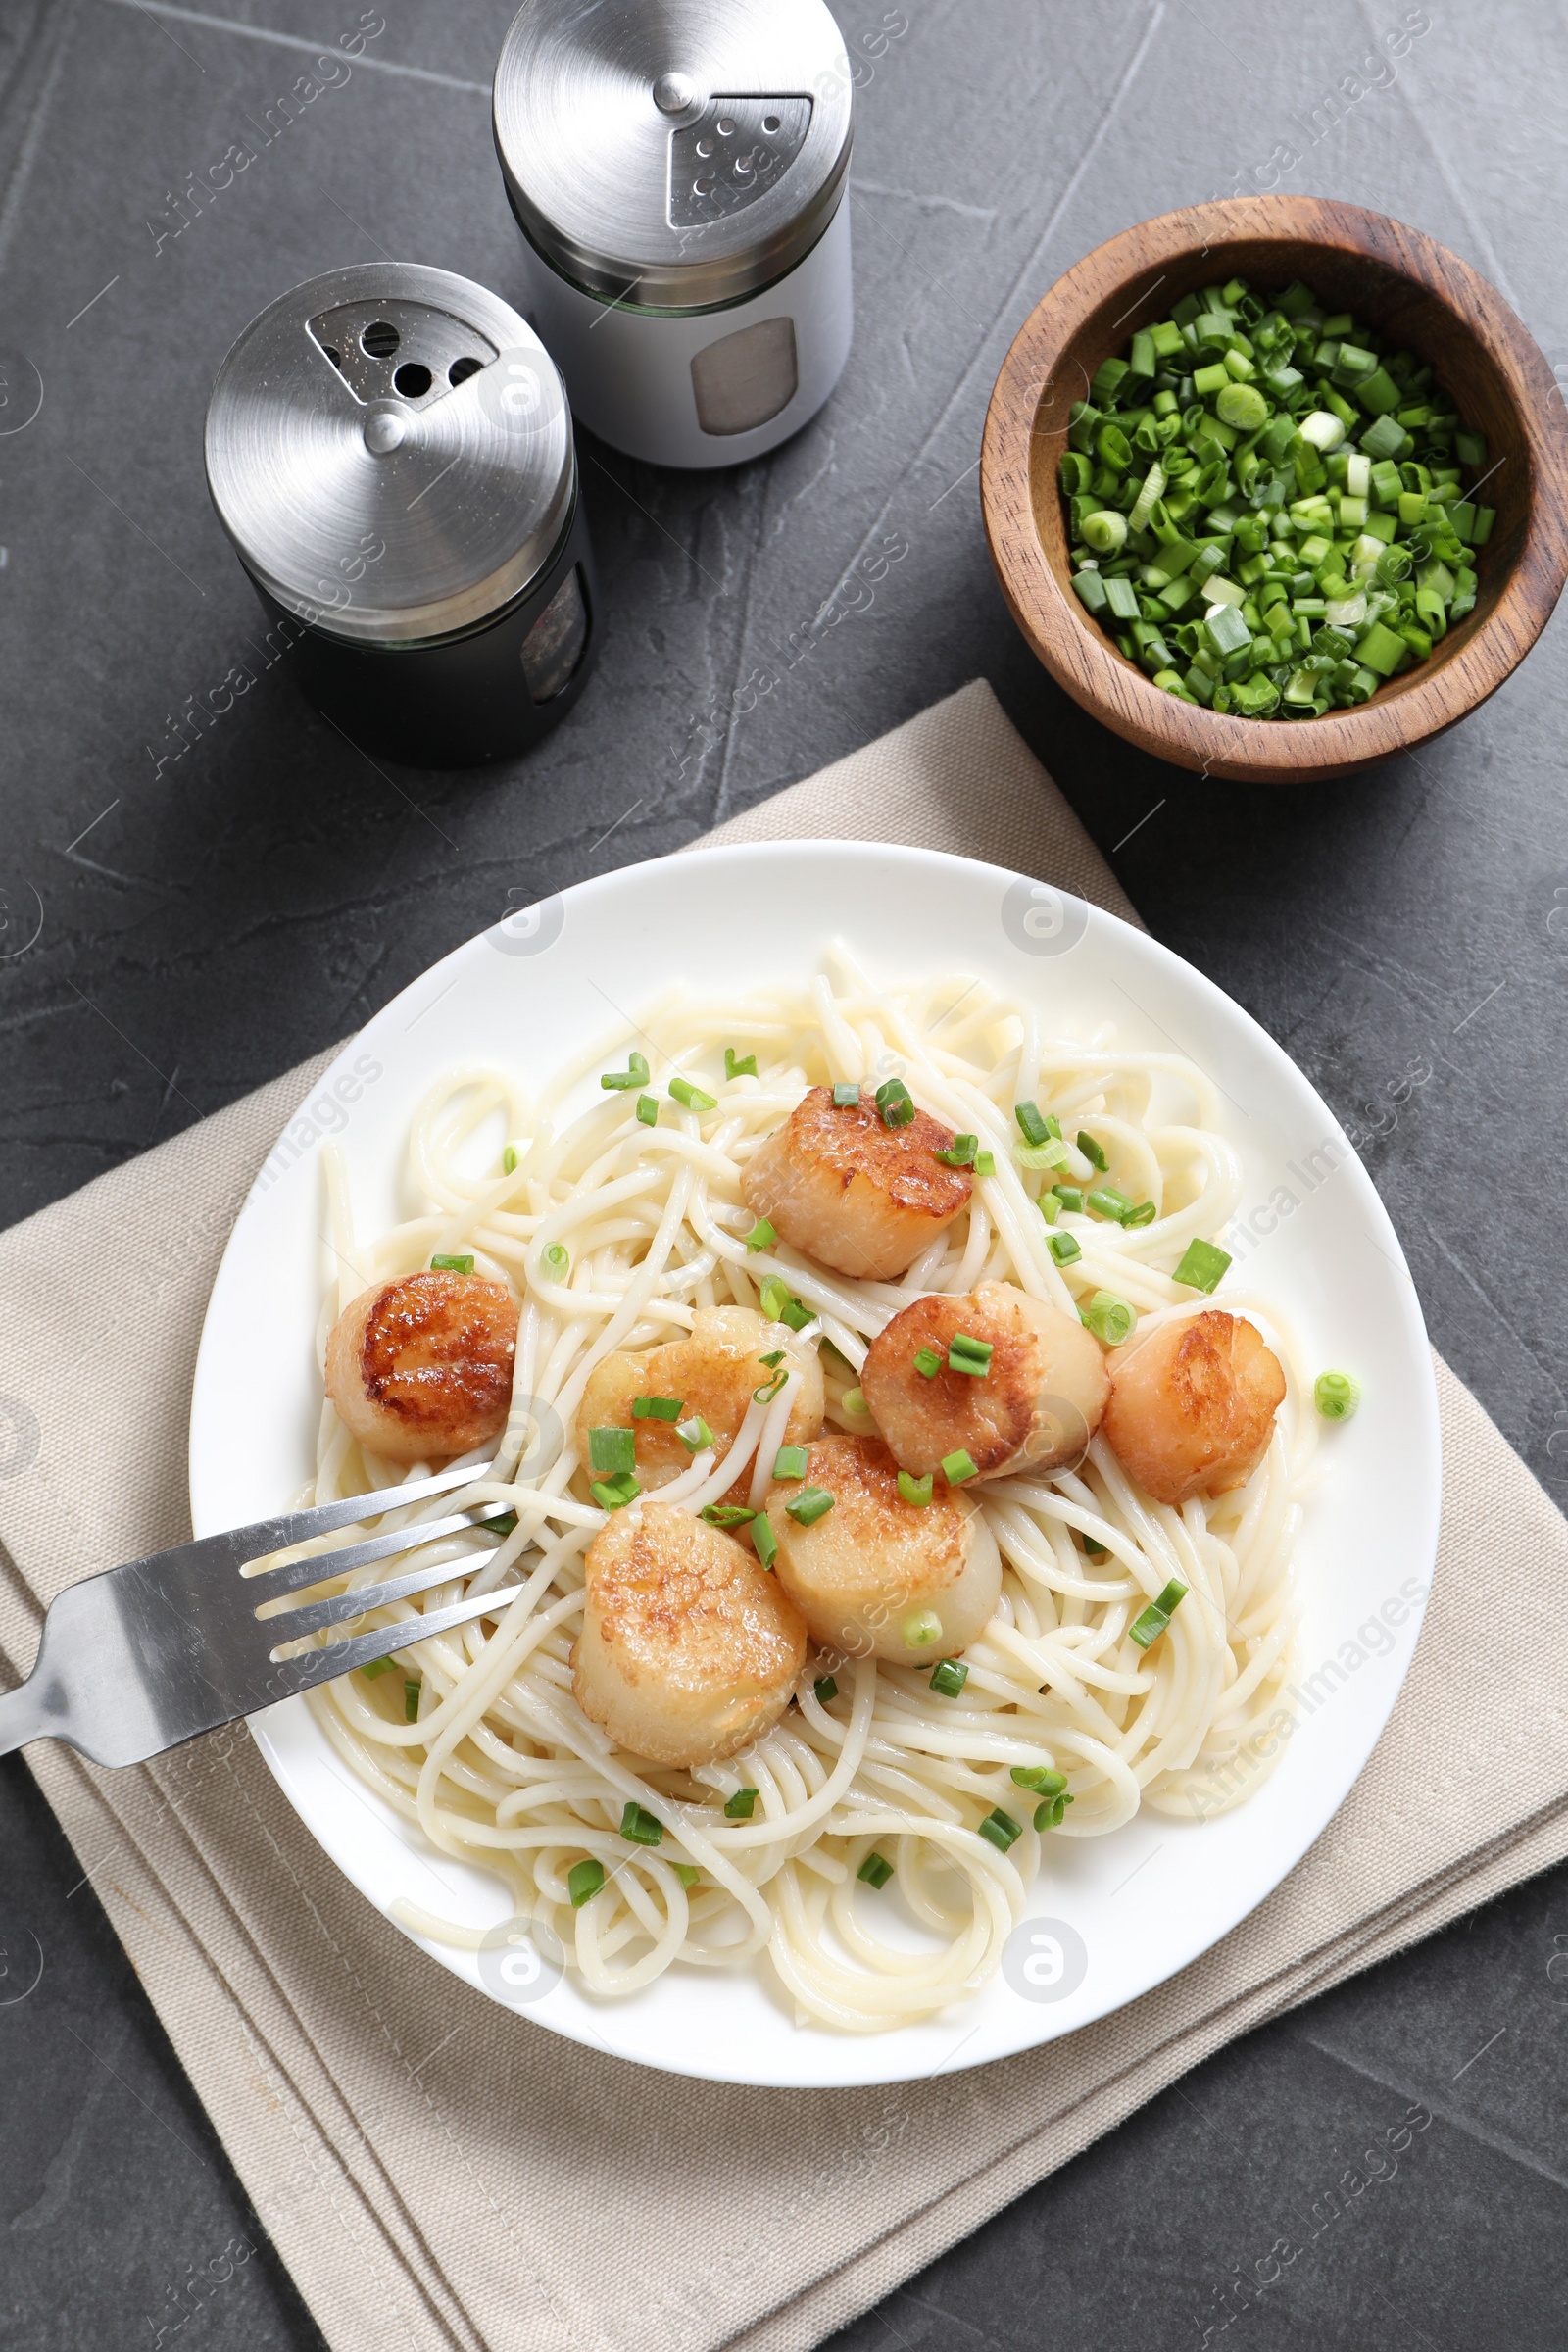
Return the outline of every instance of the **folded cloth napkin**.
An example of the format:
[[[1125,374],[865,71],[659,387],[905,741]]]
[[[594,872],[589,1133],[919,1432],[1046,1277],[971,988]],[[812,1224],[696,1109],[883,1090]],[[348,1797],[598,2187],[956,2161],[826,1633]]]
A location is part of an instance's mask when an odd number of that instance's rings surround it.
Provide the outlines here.
[[[1539,1640],[1540,1597],[1568,1572],[1568,1527],[1467,1392],[1440,1365],[1446,1468],[1442,1544],[1424,1632],[1399,1704],[1349,1800],[1299,1865],[1254,1914],[1187,1971],[1102,2024],[987,2069],[863,2091],[793,2093],[682,2082],[576,2046],[501,2012],[416,1954],[315,1847],[238,1725],[144,1767],[109,1774],[45,1741],[26,1751],[269,2230],[336,2352],[502,2346],[512,2352],[812,2345],[1218,2046],[1568,1853],[1563,1688],[1555,1645]],[[222,1242],[262,1160],[323,1064],[289,1075],[0,1237],[0,1411],[12,1424],[0,1468],[0,1671],[16,1679],[31,1664],[43,1604],[74,1578],[186,1534],[185,1427],[198,1336]],[[981,683],[722,828],[719,840],[866,836],[967,853],[1064,885],[1129,918],[1131,909],[1075,817]]]

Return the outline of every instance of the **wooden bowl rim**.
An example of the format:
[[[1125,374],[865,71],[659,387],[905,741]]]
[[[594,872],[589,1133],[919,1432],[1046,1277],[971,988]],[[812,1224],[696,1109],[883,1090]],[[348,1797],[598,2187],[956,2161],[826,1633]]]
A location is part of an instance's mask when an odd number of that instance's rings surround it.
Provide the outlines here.
[[[1119,232],[1077,262],[1036,303],[1005,355],[988,410],[981,459],[981,505],[993,562],[1014,620],[1047,669],[1094,717],[1181,765],[1236,780],[1293,782],[1348,774],[1433,737],[1479,706],[1511,674],[1543,630],[1568,578],[1568,521],[1548,488],[1568,470],[1568,425],[1560,390],[1530,331],[1502,296],[1468,264],[1420,230],[1368,209],[1308,197],[1264,195],[1185,207]],[[1165,263],[1207,249],[1220,271],[1227,249],[1260,240],[1291,241],[1360,255],[1435,298],[1485,347],[1514,406],[1528,457],[1529,484],[1522,541],[1499,585],[1496,603],[1467,643],[1394,698],[1290,725],[1210,711],[1160,690],[1115,647],[1057,579],[1047,560],[1032,496],[1032,451],[1041,398],[1067,344],[1117,284],[1125,290]],[[1032,525],[1024,545],[1001,535],[1004,491],[1021,484]]]

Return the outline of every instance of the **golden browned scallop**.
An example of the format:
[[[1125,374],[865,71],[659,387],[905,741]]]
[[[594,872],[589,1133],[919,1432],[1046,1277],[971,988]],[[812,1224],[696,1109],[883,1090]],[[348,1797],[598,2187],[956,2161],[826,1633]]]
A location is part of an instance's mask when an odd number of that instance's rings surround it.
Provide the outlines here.
[[[1110,1358],[1111,1390],[1103,1420],[1104,1434],[1128,1475],[1156,1501],[1176,1506],[1196,1495],[1215,1496],[1245,1484],[1266,1452],[1287,1381],[1277,1359],[1251,1322],[1225,1312],[1212,1310],[1164,1325]]]
[[[1109,1388],[1102,1349],[1078,1319],[1007,1283],[988,1282],[967,1296],[929,1295],[898,1313],[870,1346],[859,1382],[880,1433],[900,1465],[917,1476],[936,1469],[956,1450],[966,1450],[982,1478],[1028,1470],[1046,1474],[1078,1462],[1102,1416]],[[950,1368],[949,1349],[960,1335],[990,1346],[992,1352],[984,1372],[968,1373]],[[940,1367],[928,1376],[915,1364],[922,1352],[941,1358]]]
[[[499,1438],[508,1423],[519,1308],[503,1284],[448,1271],[426,1271],[368,1288],[348,1304],[327,1337],[325,1390],[340,1418],[363,1446],[389,1461],[407,1463],[455,1456]]]
[[[955,1654],[976,1640],[995,1612],[1001,1589],[1001,1559],[995,1540],[976,1504],[935,1478],[931,1501],[923,1506],[906,1501],[899,1492],[897,1462],[879,1439],[830,1436],[810,1446],[805,1478],[779,1483],[768,1499],[767,1515],[778,1542],[773,1572],[802,1612],[815,1642],[827,1647],[911,1665]],[[832,1508],[802,1526],[787,1507],[808,1490],[832,1495]],[[906,1628],[924,1613],[938,1622],[938,1630],[925,1640],[907,1640]]]
[[[787,1706],[807,1652],[806,1626],[794,1604],[747,1547],[678,1506],[651,1502],[612,1514],[586,1553],[586,1600],[582,1631],[572,1652],[574,1694],[582,1711],[622,1747],[657,1764],[689,1767],[728,1757],[769,1729]]]
[[[923,1111],[903,1127],[887,1128],[871,1099],[853,1106],[835,1106],[830,1087],[809,1090],[785,1124],[765,1141],[743,1172],[742,1190],[749,1207],[771,1222],[780,1238],[838,1272],[861,1279],[888,1280],[903,1274],[926,1246],[939,1236],[967,1203],[973,1186],[968,1170],[945,1166],[934,1154],[953,1146],[954,1133]]]
[[[631,1427],[635,1433],[637,1477],[645,1490],[656,1491],[689,1468],[693,1459],[668,1420],[633,1417],[632,1402],[641,1396],[679,1399],[682,1419],[701,1416],[714,1433],[716,1458],[721,1461],[732,1445],[757,1389],[770,1381],[779,1367],[764,1366],[761,1357],[783,1348],[786,1365],[802,1375],[786,1428],[787,1442],[800,1443],[816,1435],[825,1411],[822,1375],[815,1348],[802,1345],[788,1326],[770,1322],[755,1310],[732,1306],[697,1310],[691,1336],[639,1352],[619,1351],[606,1357],[590,1374],[576,1419],[579,1459],[589,1460],[589,1432],[596,1427]]]

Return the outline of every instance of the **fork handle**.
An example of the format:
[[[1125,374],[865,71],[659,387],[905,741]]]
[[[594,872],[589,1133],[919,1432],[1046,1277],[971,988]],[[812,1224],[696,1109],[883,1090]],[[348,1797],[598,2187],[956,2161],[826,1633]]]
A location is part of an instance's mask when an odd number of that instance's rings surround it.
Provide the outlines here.
[[[50,1719],[42,1702],[42,1693],[35,1680],[30,1680],[11,1690],[0,1694],[0,1757],[9,1754],[30,1740],[53,1734],[58,1730],[58,1724]]]

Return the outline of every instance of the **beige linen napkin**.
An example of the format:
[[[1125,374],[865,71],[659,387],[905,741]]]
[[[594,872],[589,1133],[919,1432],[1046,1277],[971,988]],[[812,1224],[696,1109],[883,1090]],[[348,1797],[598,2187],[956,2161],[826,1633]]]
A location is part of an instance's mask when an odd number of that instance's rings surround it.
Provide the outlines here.
[[[1217,2046],[1568,1852],[1563,1685],[1554,1646],[1538,1640],[1539,1595],[1568,1569],[1568,1528],[1462,1386],[1439,1366],[1446,1453],[1443,1544],[1426,1626],[1400,1703],[1350,1799],[1306,1857],[1262,1908],[1185,1973],[1099,2026],[988,2069],[861,2092],[760,2092],[672,2080],[578,2047],[498,2010],[417,1954],[316,1849],[238,1726],[148,1766],[108,1774],[46,1742],[27,1752],[268,2228],[336,2352],[476,2347],[806,2347],[845,2322]],[[198,1333],[223,1239],[261,1161],[321,1064],[282,1079],[0,1238],[0,1395],[14,1434],[0,1460],[0,1674],[18,1678],[32,1661],[42,1603],[77,1576],[184,1535],[186,1417]],[[1132,912],[1091,842],[981,684],[722,829],[726,840],[830,834],[949,847],[1064,884],[1124,915]]]

